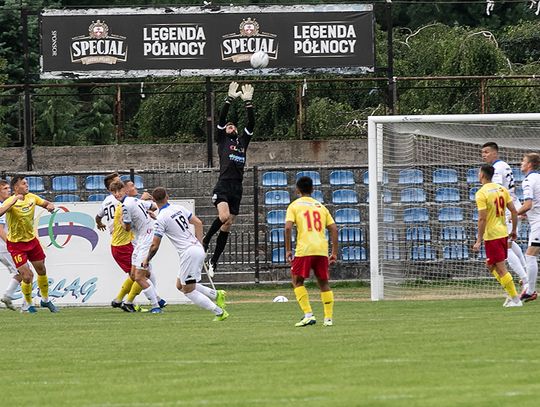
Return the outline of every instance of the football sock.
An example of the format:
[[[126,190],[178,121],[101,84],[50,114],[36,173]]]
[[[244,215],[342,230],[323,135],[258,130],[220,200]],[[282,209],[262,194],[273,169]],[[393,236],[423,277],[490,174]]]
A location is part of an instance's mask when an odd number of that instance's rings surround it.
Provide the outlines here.
[[[129,304],[132,304],[136,296],[140,294],[142,292],[142,288],[135,280],[127,297],[125,302]]]
[[[151,282],[150,283],[149,287],[143,290],[142,291],[147,298],[150,302],[153,308],[155,308],[159,307],[158,302],[158,301],[154,287]]]
[[[519,277],[522,281],[523,283],[527,283],[528,281],[528,277],[526,272],[519,258],[513,250],[514,249],[510,248],[509,247],[507,260],[510,267]]]
[[[48,283],[48,279],[47,275],[38,275],[37,278],[37,283],[40,291],[41,297],[44,302],[48,302],[48,291],[49,287]]]
[[[21,291],[27,304],[32,304],[32,283],[25,283],[24,281],[22,282],[21,283]]]
[[[321,299],[323,304],[324,314],[324,318],[327,319],[332,319],[333,317],[333,312],[334,298],[333,291],[328,291],[324,292],[321,292]]]
[[[504,276],[500,278],[500,283],[509,296],[514,299],[518,296],[513,280],[512,276],[508,271]]]
[[[511,241],[510,247],[512,251],[517,257],[519,260],[521,264],[523,269],[526,269],[526,263],[525,259],[524,254],[521,248],[515,241]]]
[[[492,271],[491,271],[493,275],[500,284],[502,285],[501,280],[501,278],[498,273],[494,268]]]
[[[527,291],[528,294],[532,294],[536,290],[536,286],[538,270],[538,265],[536,256],[526,255],[525,254],[526,264],[527,262],[528,279],[529,287]]]
[[[187,298],[191,300],[194,304],[204,309],[208,310],[212,312],[216,315],[220,315],[224,312],[220,307],[215,304],[207,297],[200,292],[195,290],[189,293],[185,294]]]
[[[201,293],[207,297],[211,300],[215,300],[217,298],[217,294],[216,290],[212,289],[201,284],[197,283],[195,287],[195,290]]]
[[[220,217],[216,217],[216,218],[211,225],[208,231],[204,237],[203,240],[203,244],[206,250],[209,244],[211,239],[216,232],[220,229],[223,224],[219,218]]]
[[[20,283],[19,282],[19,281],[14,278],[12,278],[9,283],[7,288],[5,292],[5,295],[10,298],[13,298],[14,295],[16,290]]]
[[[314,314],[312,314],[312,309],[309,300],[309,298],[307,290],[304,286],[300,286],[293,289],[298,303],[300,307],[304,313],[306,317],[310,317]]]
[[[115,300],[115,301],[119,303],[122,302],[123,298],[129,293],[134,283],[132,279],[128,277],[123,283],[119,292]]]
[[[229,232],[220,231],[217,238],[216,245],[214,252],[212,256],[211,261],[213,263],[217,263],[219,259],[225,248],[228,239],[229,233]]]

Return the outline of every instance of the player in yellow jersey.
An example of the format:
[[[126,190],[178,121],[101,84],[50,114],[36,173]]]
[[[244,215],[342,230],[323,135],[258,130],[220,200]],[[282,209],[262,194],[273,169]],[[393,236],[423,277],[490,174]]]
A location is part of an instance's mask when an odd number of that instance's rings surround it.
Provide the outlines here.
[[[34,225],[34,215],[36,206],[40,206],[52,213],[55,209],[55,205],[29,192],[28,182],[23,175],[17,175],[11,179],[11,188],[15,195],[5,200],[0,209],[0,216],[5,213],[8,227],[8,233],[6,245],[22,278],[21,288],[26,304],[22,309],[23,312],[33,313],[38,312],[32,304],[32,293],[33,273],[28,264],[30,260],[37,274],[37,281],[41,296],[41,306],[47,308],[52,312],[58,312],[57,307],[48,299],[48,279],[44,262],[45,254],[38,239],[35,234]]]
[[[313,270],[320,288],[324,311],[324,326],[332,326],[334,297],[328,282],[329,278],[329,264],[333,264],[337,260],[338,240],[337,227],[331,215],[325,206],[311,197],[313,190],[313,180],[309,177],[305,176],[299,178],[296,183],[297,193],[300,197],[289,205],[286,214],[285,233],[286,259],[291,265],[291,275],[295,296],[304,314],[304,318],[294,326],[301,327],[315,324],[316,320],[309,301],[308,293],[304,285],[304,280],[309,277],[311,269]],[[296,241],[296,248],[294,256],[292,250],[292,225],[296,225],[297,236]],[[328,241],[325,234],[326,228],[330,233],[332,248],[331,256],[328,256]]]
[[[506,208],[511,212],[512,229],[510,235],[511,239],[515,240],[517,236],[517,212],[507,189],[500,185],[492,182],[495,169],[491,164],[485,164],[480,167],[479,178],[482,186],[475,196],[478,212],[478,237],[473,247],[473,251],[479,251],[483,239],[487,258],[486,265],[504,289],[509,297],[502,306],[507,307],[514,307],[523,306],[517,292],[511,275],[508,271],[505,263],[508,251],[508,230],[506,222]]]

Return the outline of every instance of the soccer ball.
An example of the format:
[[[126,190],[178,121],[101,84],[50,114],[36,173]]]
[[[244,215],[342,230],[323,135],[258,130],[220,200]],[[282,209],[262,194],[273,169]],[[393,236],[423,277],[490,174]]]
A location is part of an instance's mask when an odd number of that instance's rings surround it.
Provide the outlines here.
[[[287,297],[280,295],[278,296],[276,296],[273,300],[273,302],[288,302],[288,301]]]
[[[269,61],[269,59],[268,54],[263,51],[258,51],[253,54],[252,55],[250,59],[251,66],[256,69],[263,68],[264,68],[268,65]]]

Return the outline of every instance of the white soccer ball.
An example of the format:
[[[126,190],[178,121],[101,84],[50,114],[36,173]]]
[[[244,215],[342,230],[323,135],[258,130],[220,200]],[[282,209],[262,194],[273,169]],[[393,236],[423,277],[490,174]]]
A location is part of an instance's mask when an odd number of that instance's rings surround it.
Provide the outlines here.
[[[280,295],[278,296],[276,296],[273,300],[274,303],[279,302],[288,302],[288,301],[287,297]]]
[[[269,61],[269,57],[267,53],[263,51],[258,51],[253,54],[252,55],[250,59],[251,66],[256,69],[263,68],[264,68],[268,65]]]

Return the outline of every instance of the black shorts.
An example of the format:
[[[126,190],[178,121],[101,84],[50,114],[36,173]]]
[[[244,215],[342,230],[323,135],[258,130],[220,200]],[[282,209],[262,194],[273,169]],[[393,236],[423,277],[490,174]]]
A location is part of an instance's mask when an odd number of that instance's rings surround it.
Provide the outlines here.
[[[229,206],[229,210],[231,214],[235,215],[239,215],[239,210],[242,197],[242,183],[234,181],[226,180],[219,180],[216,185],[213,191],[212,200],[213,204],[216,206],[221,202],[227,202]]]

